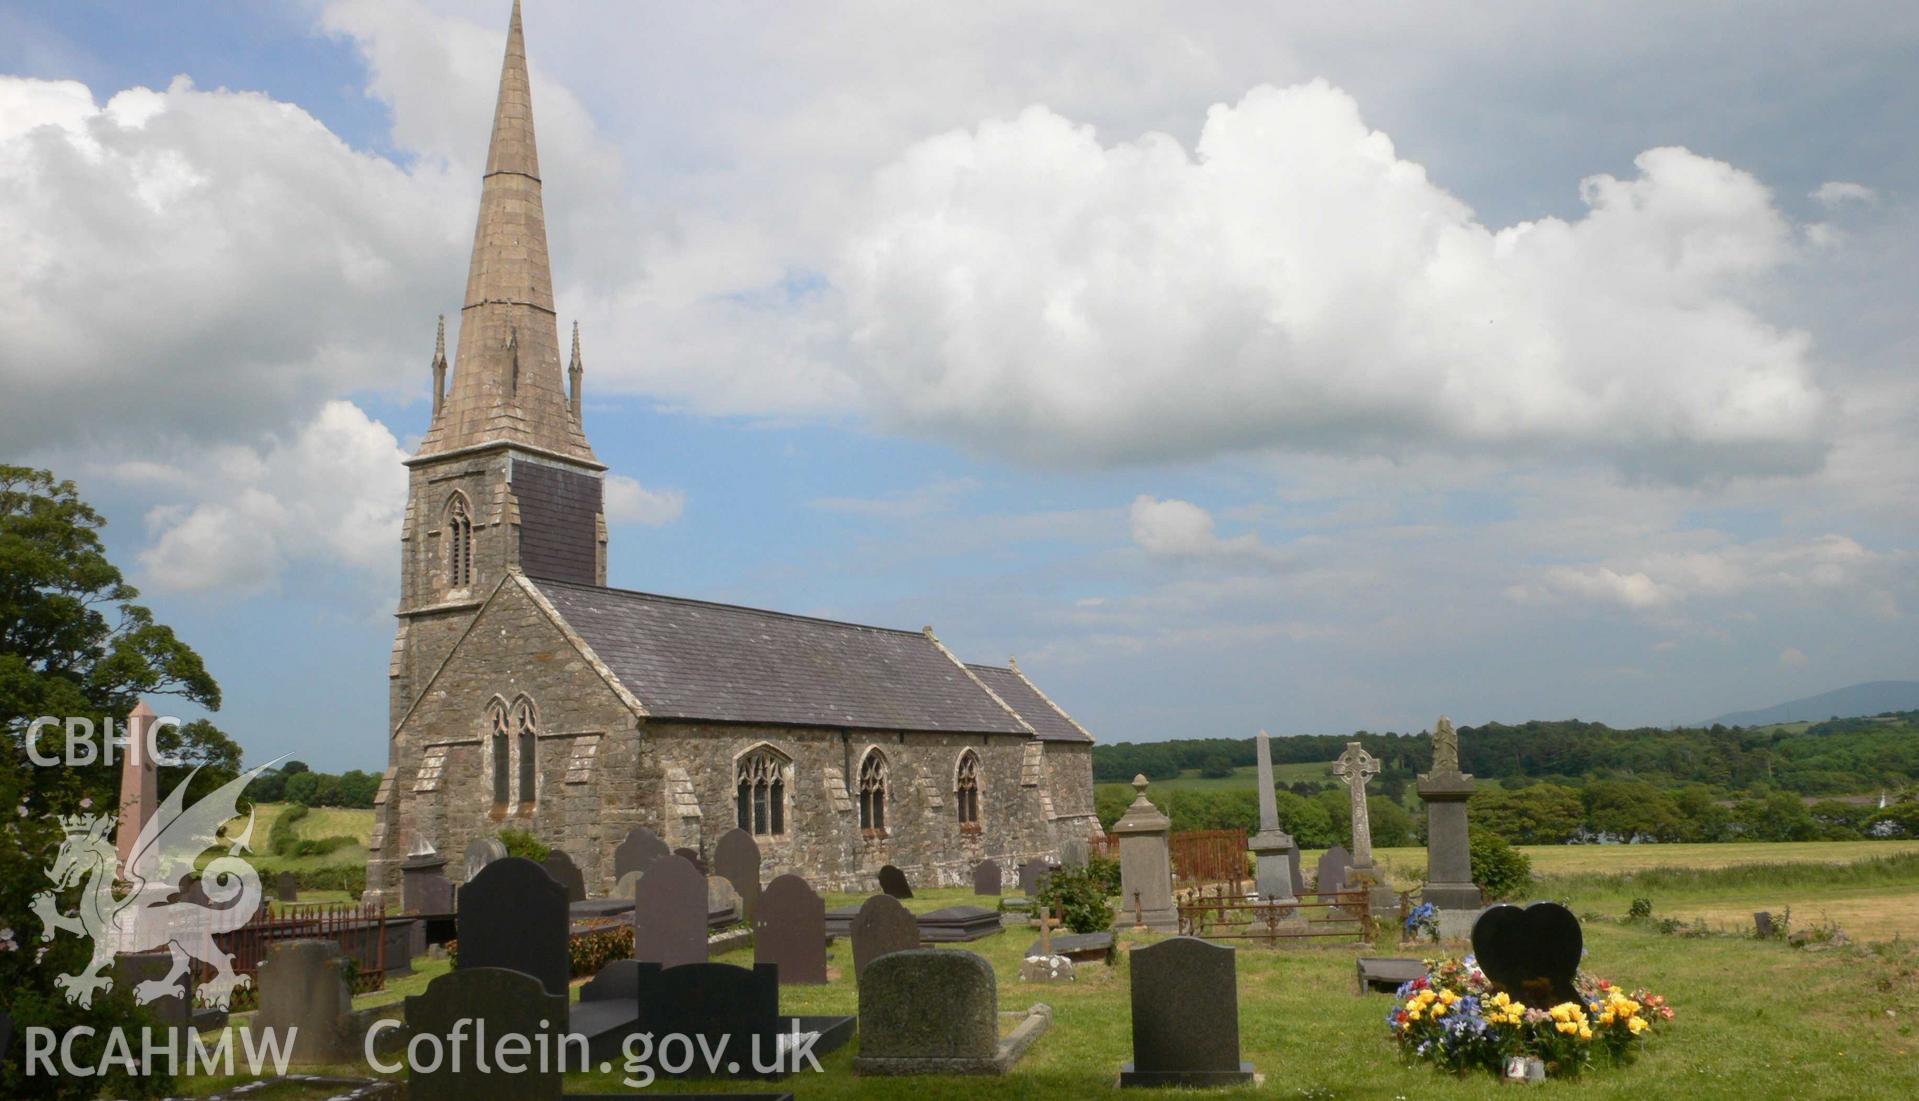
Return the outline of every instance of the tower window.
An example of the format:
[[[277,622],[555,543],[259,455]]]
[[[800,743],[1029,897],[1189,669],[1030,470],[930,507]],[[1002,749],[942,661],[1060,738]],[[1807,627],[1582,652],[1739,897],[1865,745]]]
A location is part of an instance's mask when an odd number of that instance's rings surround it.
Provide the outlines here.
[[[519,803],[523,812],[531,809],[535,802],[537,770],[536,748],[537,732],[537,716],[531,700],[523,696],[516,701],[514,718],[515,734],[518,745],[518,769]]]
[[[784,810],[786,759],[771,748],[762,747],[742,757],[737,767],[737,823],[739,828],[757,836],[779,836],[784,834]]]
[[[449,586],[453,588],[465,588],[471,584],[473,560],[471,517],[464,494],[455,493],[448,504],[446,529],[448,537],[446,548],[447,557],[446,570]]]
[[[955,800],[958,821],[962,828],[979,829],[979,757],[971,749],[961,755],[956,775]]]
[[[860,823],[863,831],[871,835],[886,836],[886,808],[887,764],[885,757],[878,749],[872,749],[861,763],[860,776]]]

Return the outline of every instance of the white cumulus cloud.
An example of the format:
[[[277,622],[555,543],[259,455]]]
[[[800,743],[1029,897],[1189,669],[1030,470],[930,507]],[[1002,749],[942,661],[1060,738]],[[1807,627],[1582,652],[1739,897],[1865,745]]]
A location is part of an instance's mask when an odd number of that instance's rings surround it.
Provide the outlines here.
[[[1284,89],[1263,87],[1210,110],[1194,151],[1159,133],[1108,146],[1089,128],[1042,108],[920,142],[879,175],[870,223],[853,233],[841,273],[856,372],[875,407],[891,422],[1037,461],[1086,464],[1196,458],[1231,450],[1274,448],[1391,455],[1432,448],[1503,455],[1602,456],[1627,469],[1673,478],[1812,469],[1824,453],[1828,400],[1814,376],[1809,336],[1769,321],[1746,302],[1749,290],[1792,258],[1792,231],[1764,186],[1745,172],[1678,147],[1642,152],[1633,177],[1593,176],[1580,185],[1587,213],[1491,229],[1364,121],[1351,95],[1318,81]]]
[[[1263,544],[1257,535],[1249,533],[1227,538],[1220,537],[1216,532],[1214,516],[1205,508],[1181,499],[1161,499],[1142,494],[1135,498],[1129,509],[1130,532],[1134,543],[1153,557],[1192,559],[1233,559],[1277,561],[1278,555],[1274,549]]]
[[[646,487],[633,478],[618,474],[606,476],[604,487],[603,507],[607,522],[614,524],[637,524],[649,526],[661,526],[677,520],[683,512],[685,500],[683,491],[675,489],[654,489]]]

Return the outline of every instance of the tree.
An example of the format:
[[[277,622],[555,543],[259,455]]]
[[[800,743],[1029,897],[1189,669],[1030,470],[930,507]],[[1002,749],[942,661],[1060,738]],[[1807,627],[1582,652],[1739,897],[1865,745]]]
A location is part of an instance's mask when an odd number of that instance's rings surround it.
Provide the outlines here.
[[[1541,783],[1515,789],[1499,786],[1482,786],[1474,792],[1469,805],[1473,831],[1487,830],[1516,845],[1564,844],[1577,836],[1584,824],[1585,812],[1578,792],[1559,784]]]
[[[1276,791],[1276,806],[1281,827],[1290,834],[1301,849],[1315,849],[1328,848],[1340,840],[1335,831],[1332,817],[1318,801],[1305,798],[1288,790]]]
[[[0,465],[0,729],[8,736],[0,752],[0,829],[0,921],[24,947],[39,935],[41,920],[30,912],[31,899],[46,883],[43,865],[65,839],[56,816],[111,811],[118,798],[118,767],[101,760],[76,766],[40,767],[28,757],[27,731],[37,717],[86,718],[100,731],[109,717],[118,725],[141,696],[175,696],[217,711],[220,691],[198,655],[136,601],[138,594],[106,556],[99,534],[105,520],[79,497],[75,486],[45,471]],[[91,947],[78,938],[62,936],[49,943],[43,959],[33,950],[0,952],[0,984],[17,1033],[29,1026],[46,1026],[62,1034],[85,1025],[95,1031],[75,1054],[82,1061],[96,1061],[114,1027],[138,1027],[146,1014],[132,1006],[130,992],[114,991],[81,1010],[52,985],[53,976],[80,970]],[[121,1094],[165,1092],[170,1086],[162,1075],[129,1080],[23,1074],[23,1046],[17,1036],[0,1068],[0,1095],[9,1097],[92,1096],[102,1089]],[[238,766],[237,749],[208,722],[159,733],[161,749],[202,763],[209,773]],[[41,750],[58,754],[63,738],[43,733]],[[71,910],[71,890],[61,901]]]
[[[1374,846],[1382,848],[1399,847],[1413,844],[1414,826],[1412,816],[1402,805],[1383,795],[1373,795],[1368,798],[1367,807],[1371,839]]]

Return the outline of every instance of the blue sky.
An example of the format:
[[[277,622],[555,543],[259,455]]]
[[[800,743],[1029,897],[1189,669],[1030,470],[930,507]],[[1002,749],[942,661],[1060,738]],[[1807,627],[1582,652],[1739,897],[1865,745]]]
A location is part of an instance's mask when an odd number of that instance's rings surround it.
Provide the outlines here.
[[[1470,21],[1389,5],[906,8],[855,4],[742,9],[536,0],[525,13],[560,312],[583,321],[590,438],[625,484],[611,538],[613,584],[936,631],[971,661],[1011,655],[1102,740],[1421,728],[1442,712],[1462,722],[1575,716],[1618,723],[1676,722],[1919,669],[1914,346],[1915,16],[1898,8],[1486,5]],[[17,260],[0,280],[1,455],[73,476],[110,519],[109,544],[159,614],[205,654],[228,697],[220,720],[260,760],[286,751],[333,769],[382,765],[401,457],[424,427],[434,315],[457,314],[506,10],[497,2],[337,0],[279,5],[0,5],[0,241]]]

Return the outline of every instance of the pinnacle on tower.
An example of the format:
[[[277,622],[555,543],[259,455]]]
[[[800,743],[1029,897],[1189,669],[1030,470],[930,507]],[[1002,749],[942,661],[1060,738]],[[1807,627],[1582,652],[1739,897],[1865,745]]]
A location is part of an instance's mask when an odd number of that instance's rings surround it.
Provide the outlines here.
[[[579,323],[576,319],[573,323],[571,357],[568,370],[569,380],[569,406],[575,422],[579,422],[581,415],[583,364],[581,355]]]
[[[434,357],[431,366],[433,393],[433,418],[437,421],[443,406],[447,365],[445,354],[445,322],[444,313],[438,316]]]

